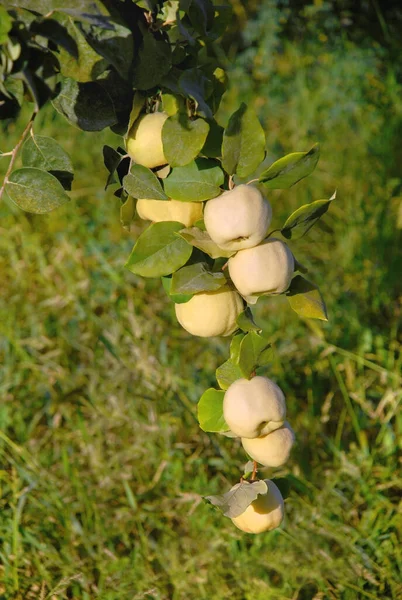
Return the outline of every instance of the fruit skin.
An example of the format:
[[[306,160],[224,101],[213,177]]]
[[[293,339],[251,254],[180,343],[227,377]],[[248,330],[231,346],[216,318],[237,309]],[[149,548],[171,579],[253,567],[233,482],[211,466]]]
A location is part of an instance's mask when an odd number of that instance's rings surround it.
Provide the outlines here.
[[[237,328],[236,320],[238,316],[243,310],[243,301],[237,292],[225,287],[215,291],[195,294],[188,302],[174,305],[177,318],[182,327],[193,335],[202,337],[223,336],[227,336],[233,333]]]
[[[287,290],[294,272],[294,257],[288,246],[280,240],[275,238],[269,238],[259,245],[255,247],[239,251],[236,255],[230,258],[228,262],[228,267],[230,276],[236,288],[242,296],[251,296],[255,294],[278,294]]]
[[[202,203],[196,202],[185,202],[174,200],[163,201],[150,199],[139,199],[135,207],[140,218],[155,222],[168,221],[176,221],[182,223],[187,227],[189,227],[202,218],[203,212],[203,207]]]
[[[140,117],[136,120],[127,137],[126,142],[127,153],[136,163],[152,169],[168,163],[164,155],[162,139],[162,127],[168,116],[165,112],[155,112]]]
[[[247,438],[254,438],[266,435],[282,426],[286,417],[286,404],[283,392],[273,381],[268,378],[260,376],[256,376],[251,379],[239,379],[230,385],[225,394],[223,404],[223,412],[225,420],[231,431],[240,437]]]
[[[241,438],[242,445],[247,454],[254,460],[266,467],[279,467],[285,464],[289,457],[291,449],[295,440],[295,436],[293,431],[288,422],[285,422],[283,426],[270,433],[265,436],[251,439],[247,438]]]
[[[234,525],[246,533],[256,534],[275,529],[280,525],[284,517],[284,501],[280,491],[273,481],[264,480],[268,487],[267,493],[258,495],[257,499],[252,502],[240,516],[232,518]]]
[[[206,229],[212,240],[222,249],[234,251],[255,246],[261,242],[265,237],[272,218],[272,208],[268,201],[256,187],[244,184],[236,186],[233,190],[227,191],[215,198],[207,201],[204,210],[204,220]]]

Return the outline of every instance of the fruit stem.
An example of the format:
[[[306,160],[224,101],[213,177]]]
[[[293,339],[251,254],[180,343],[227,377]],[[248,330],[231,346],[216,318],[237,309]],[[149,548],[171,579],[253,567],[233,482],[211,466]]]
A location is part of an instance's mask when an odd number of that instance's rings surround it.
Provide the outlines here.
[[[254,459],[253,464],[253,471],[251,477],[251,481],[255,481],[256,479],[257,469],[258,471],[257,464],[257,463]]]

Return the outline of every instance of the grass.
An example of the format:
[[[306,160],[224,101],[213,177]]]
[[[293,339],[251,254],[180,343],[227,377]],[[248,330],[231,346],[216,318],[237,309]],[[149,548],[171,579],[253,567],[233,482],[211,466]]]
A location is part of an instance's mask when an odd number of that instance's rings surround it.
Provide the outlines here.
[[[278,224],[296,206],[338,190],[338,199],[323,223],[292,248],[308,267],[327,298],[330,323],[301,322],[282,299],[267,299],[257,306],[257,318],[274,343],[275,353],[270,375],[279,382],[287,395],[289,419],[298,437],[291,464],[273,474],[288,486],[286,526],[271,533],[254,537],[242,534],[201,499],[204,494],[224,492],[238,478],[245,457],[237,441],[200,432],[194,412],[198,396],[214,382],[214,369],[226,357],[227,341],[193,339],[176,326],[172,308],[158,282],[148,282],[133,276],[122,267],[141,226],[129,234],[120,228],[117,199],[102,190],[105,175],[101,162],[101,143],[114,141],[112,134],[83,134],[70,129],[48,110],[37,120],[35,132],[54,136],[73,155],[77,176],[70,205],[42,217],[23,214],[7,200],[0,208],[0,350],[1,354],[0,389],[0,538],[0,598],[22,600],[224,599],[253,600],[393,599],[401,597],[401,556],[400,467],[398,448],[401,438],[401,346],[398,340],[400,283],[398,273],[397,187],[391,161],[395,141],[387,124],[396,111],[385,102],[369,103],[358,82],[356,66],[348,49],[338,49],[332,73],[317,64],[301,67],[303,53],[289,46],[279,55],[299,76],[286,79],[274,64],[269,75],[274,80],[268,137],[271,156],[310,147],[319,134],[324,153],[317,174],[289,191],[271,195]],[[350,86],[360,87],[355,98],[335,84],[350,67]],[[3,138],[11,150],[23,125],[23,120]],[[267,82],[251,92],[265,119],[261,98]],[[353,109],[354,130],[345,116],[352,99],[358,113]],[[373,121],[385,130],[381,145]],[[316,83],[313,91],[306,84],[307,73]],[[311,130],[317,122],[326,124],[322,132]],[[365,122],[369,104],[375,117]],[[331,89],[340,92],[332,103]]]

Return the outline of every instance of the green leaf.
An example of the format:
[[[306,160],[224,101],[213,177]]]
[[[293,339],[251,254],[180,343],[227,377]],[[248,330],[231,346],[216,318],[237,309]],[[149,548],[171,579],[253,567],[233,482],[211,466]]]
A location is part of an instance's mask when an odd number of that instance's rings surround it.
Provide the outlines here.
[[[268,489],[266,482],[262,480],[251,482],[244,481],[233,486],[231,490],[220,496],[206,496],[205,499],[222,511],[224,515],[230,518],[235,518],[242,514],[253,501],[257,499],[258,495],[267,493]]]
[[[170,222],[160,222],[151,224],[140,236],[135,245],[125,266],[133,273],[146,277],[157,277],[171,274],[186,263],[190,257],[192,252],[192,246],[175,234],[183,227],[181,223],[168,221]]]
[[[171,292],[175,294],[193,294],[197,293],[217,290],[226,284],[227,280],[222,272],[213,273],[209,269],[206,263],[199,262],[194,264],[183,267],[173,274],[172,279]]]
[[[197,410],[200,427],[203,431],[210,432],[228,431],[229,429],[223,417],[223,401],[225,392],[221,390],[217,390],[213,388],[210,388],[204,392],[198,403]]]
[[[193,99],[197,104],[197,113],[207,119],[212,119],[213,115],[211,109],[206,102],[206,99],[213,88],[212,82],[204,75],[200,69],[192,68],[194,69],[186,69],[179,78],[179,87],[185,96]]]
[[[198,248],[214,259],[221,257],[227,258],[233,255],[236,251],[226,251],[218,247],[212,240],[207,232],[202,230],[197,227],[191,227],[180,230],[179,235],[193,246]]]
[[[204,201],[215,197],[219,195],[221,191],[220,187],[224,182],[224,174],[222,170],[214,161],[202,158],[199,158],[185,166],[174,168],[165,181],[165,190],[169,197],[179,200],[186,201]]]
[[[143,35],[143,39],[134,62],[134,69],[133,86],[140,90],[147,90],[159,84],[161,80],[169,71],[171,67],[171,48],[169,43],[163,39],[157,39],[150,31],[146,31]]]
[[[126,192],[135,198],[140,199],[168,200],[168,196],[164,192],[160,182],[153,172],[149,169],[139,164],[133,164],[130,169],[130,173],[123,178],[123,186]]]
[[[250,308],[246,306],[246,308],[238,317],[236,321],[240,329],[245,332],[255,331],[257,332],[261,331],[261,328],[257,326],[254,321],[252,313]]]
[[[86,131],[99,131],[117,122],[117,118],[115,112],[114,107],[109,95],[98,82],[79,83],[72,79],[68,78],[63,80],[59,94],[52,102],[55,109],[67,119],[72,124]]]
[[[4,7],[0,6],[0,44],[6,43],[8,39],[8,34],[11,29],[12,25],[12,19]]]
[[[251,331],[245,335],[240,344],[238,363],[239,367],[245,378],[249,378],[251,375],[259,365],[259,361],[260,355],[270,347],[270,344],[259,334],[254,331]]]
[[[241,343],[246,334],[242,333],[237,333],[232,339],[230,346],[230,359],[236,364],[238,364],[239,360]]]
[[[136,91],[133,98],[132,108],[130,113],[128,126],[126,131],[125,138],[128,136],[135,122],[141,114],[143,107],[145,103],[145,96],[138,91]]]
[[[125,230],[130,231],[130,226],[135,214],[135,200],[132,196],[128,196],[121,206],[120,209],[120,221],[122,226]]]
[[[49,172],[58,179],[65,189],[71,189],[71,185],[73,178],[73,165],[69,154],[52,138],[44,136],[32,135],[25,143],[22,149],[22,162],[24,167],[35,167]]]
[[[202,119],[190,120],[186,114],[179,112],[166,120],[163,126],[162,133],[162,139],[165,156],[171,167],[183,166],[188,164],[198,155],[206,140],[209,129],[208,123]]]
[[[319,200],[302,206],[294,212],[290,216],[286,221],[281,231],[282,235],[288,239],[298,239],[305,235],[320,218],[320,217],[326,213],[331,203],[336,197],[336,191],[329,200]]]
[[[248,108],[246,104],[242,103],[239,109],[232,115],[224,132],[222,148],[222,154],[223,158],[222,163],[226,172],[231,175],[235,174],[242,178],[246,177],[255,171],[264,158],[265,154],[265,134],[256,114],[254,110]]]
[[[39,214],[47,213],[70,201],[58,179],[46,171],[37,168],[29,167],[24,167],[11,173],[6,184],[6,191],[11,200],[24,211]]]
[[[219,125],[215,120],[210,120],[209,123],[210,128],[204,145],[201,150],[201,154],[207,157],[212,158],[217,158],[221,156],[221,151],[223,139],[224,128]]]
[[[185,303],[189,301],[194,296],[191,294],[172,294],[171,291],[172,281],[172,277],[166,276],[161,278],[163,287],[165,291],[172,301],[177,304]]]
[[[226,361],[216,369],[216,378],[219,385],[222,390],[227,390],[231,384],[235,381],[244,377],[242,372],[237,364],[236,364],[230,359]]]
[[[108,186],[118,182],[118,181],[115,175],[117,168],[120,163],[122,159],[122,154],[113,148],[107,145],[103,145],[103,154],[104,164],[109,173],[106,183],[105,188],[106,190]]]
[[[301,317],[318,319],[326,321],[328,320],[326,307],[321,294],[317,286],[310,282],[300,275],[296,275],[291,282],[287,295],[291,308],[301,316]]]
[[[98,55],[102,56],[106,60],[108,64],[113,66],[123,79],[128,79],[130,72],[133,59],[134,50],[133,37],[130,29],[114,21],[113,24],[113,29],[107,29],[84,23],[79,23],[79,28],[88,43]]]
[[[275,162],[265,171],[260,176],[259,181],[264,184],[267,189],[287,189],[313,172],[318,162],[320,152],[319,148],[319,144],[315,144],[311,150],[307,152],[298,152],[287,155]]]

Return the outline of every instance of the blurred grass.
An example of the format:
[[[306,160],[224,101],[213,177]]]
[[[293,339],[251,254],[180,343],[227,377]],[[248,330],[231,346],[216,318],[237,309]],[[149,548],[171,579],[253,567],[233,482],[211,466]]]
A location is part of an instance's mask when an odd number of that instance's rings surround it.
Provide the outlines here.
[[[111,133],[86,135],[70,128],[48,109],[36,121],[35,132],[55,137],[72,154],[77,174],[70,205],[42,217],[22,213],[7,200],[0,208],[0,348],[1,355],[0,388],[0,485],[0,598],[28,600],[61,599],[196,599],[221,600],[401,598],[401,524],[400,496],[401,390],[400,302],[401,264],[400,239],[400,174],[396,170],[397,132],[401,125],[400,87],[378,49],[351,47],[345,40],[328,48],[316,37],[298,44],[284,42],[270,2],[246,31],[251,44],[235,64],[232,89],[225,102],[226,116],[243,98],[255,102],[266,125],[270,161],[289,151],[308,149],[316,140],[322,142],[322,157],[315,175],[288,191],[272,193],[276,228],[296,206],[338,192],[338,198],[322,223],[291,247],[323,290],[331,320],[325,325],[300,321],[282,299],[266,299],[257,308],[257,317],[275,345],[271,375],[286,392],[289,417],[298,437],[291,464],[274,474],[286,478],[290,488],[285,527],[267,535],[245,536],[201,500],[205,494],[225,491],[238,477],[245,457],[237,441],[201,433],[195,421],[195,406],[200,393],[215,382],[214,369],[225,357],[227,341],[192,339],[176,325],[172,309],[159,283],[136,278],[122,267],[141,225],[129,234],[120,228],[118,200],[102,191],[105,177],[101,156],[101,143],[117,141]],[[25,120],[3,133],[1,150],[12,149]]]

